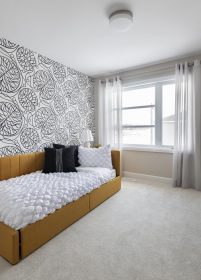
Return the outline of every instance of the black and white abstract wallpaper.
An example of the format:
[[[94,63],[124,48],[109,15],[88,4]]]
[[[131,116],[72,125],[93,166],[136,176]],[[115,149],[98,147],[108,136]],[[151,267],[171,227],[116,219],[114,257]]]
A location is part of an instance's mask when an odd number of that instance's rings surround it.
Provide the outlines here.
[[[91,78],[83,74],[23,47],[13,43],[5,39],[0,39],[0,156],[17,154],[43,150],[45,146],[49,146],[54,142],[64,144],[79,144],[82,132],[88,127],[93,133],[95,132],[94,115],[94,84]]]

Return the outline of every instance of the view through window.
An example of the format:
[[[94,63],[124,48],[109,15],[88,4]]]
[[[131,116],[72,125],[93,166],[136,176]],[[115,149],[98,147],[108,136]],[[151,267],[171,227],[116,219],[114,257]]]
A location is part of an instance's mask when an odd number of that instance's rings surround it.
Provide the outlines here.
[[[122,142],[126,145],[145,145],[168,146],[174,146],[174,126],[175,104],[175,85],[173,80],[168,81],[163,81],[152,83],[152,84],[124,87],[123,91],[122,104]]]

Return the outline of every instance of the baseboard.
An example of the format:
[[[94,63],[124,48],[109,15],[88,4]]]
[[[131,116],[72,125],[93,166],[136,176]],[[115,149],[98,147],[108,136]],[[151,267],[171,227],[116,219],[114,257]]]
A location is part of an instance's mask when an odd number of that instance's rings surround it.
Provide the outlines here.
[[[123,177],[125,177],[136,180],[145,180],[156,181],[161,182],[170,183],[172,182],[172,178],[164,177],[154,176],[145,174],[129,172],[124,171],[123,173]]]

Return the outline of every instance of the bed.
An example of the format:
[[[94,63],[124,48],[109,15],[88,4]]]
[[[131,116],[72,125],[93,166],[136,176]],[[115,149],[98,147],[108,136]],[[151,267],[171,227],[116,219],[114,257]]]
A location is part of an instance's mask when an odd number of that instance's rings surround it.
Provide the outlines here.
[[[0,255],[12,264],[16,264],[21,260],[40,247],[59,233],[92,210],[108,198],[120,190],[121,186],[120,167],[120,152],[116,150],[112,150],[112,159],[113,167],[116,172],[116,177],[108,182],[103,184],[99,187],[84,195],[78,199],[66,205],[38,221],[16,230],[0,221]],[[4,157],[0,157],[0,180],[5,180],[19,176],[42,170],[44,162],[44,152],[38,152],[40,153],[35,153]]]

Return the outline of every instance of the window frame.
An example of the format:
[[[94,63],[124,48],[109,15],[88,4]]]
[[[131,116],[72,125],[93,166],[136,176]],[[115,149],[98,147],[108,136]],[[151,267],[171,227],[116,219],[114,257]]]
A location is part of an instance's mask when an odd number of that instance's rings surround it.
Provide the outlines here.
[[[155,105],[132,106],[128,107],[122,107],[121,110],[121,114],[123,114],[123,110],[135,109],[146,108],[155,108],[155,125],[123,125],[122,123],[121,129],[129,127],[133,128],[154,127],[155,129],[155,144],[151,145],[141,144],[126,144],[122,143],[122,148],[126,150],[134,150],[162,152],[172,153],[173,151],[173,146],[169,145],[162,145],[162,129],[163,103],[163,86],[170,84],[175,84],[175,77],[173,76],[168,76],[170,77],[165,77],[158,79],[152,79],[151,81],[147,82],[146,81],[139,83],[134,83],[126,85],[123,85],[122,90],[122,92],[145,88],[147,88],[153,86],[155,87]]]

